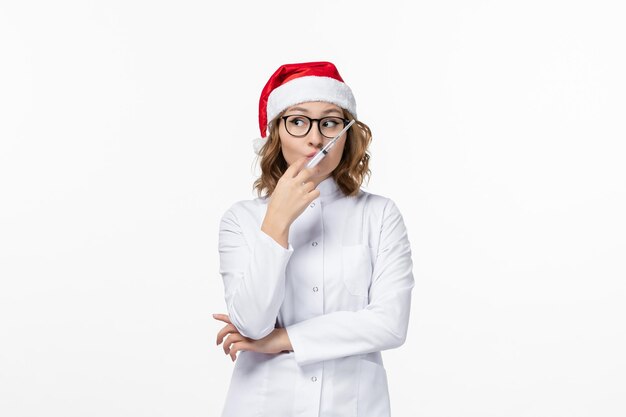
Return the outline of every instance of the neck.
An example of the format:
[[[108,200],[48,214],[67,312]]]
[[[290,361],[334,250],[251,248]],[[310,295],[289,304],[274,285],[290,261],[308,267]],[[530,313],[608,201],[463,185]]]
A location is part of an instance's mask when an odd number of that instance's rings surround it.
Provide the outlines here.
[[[323,181],[328,178],[332,176],[331,174],[326,175],[328,176],[316,178],[312,179],[313,182],[316,188],[322,181]]]

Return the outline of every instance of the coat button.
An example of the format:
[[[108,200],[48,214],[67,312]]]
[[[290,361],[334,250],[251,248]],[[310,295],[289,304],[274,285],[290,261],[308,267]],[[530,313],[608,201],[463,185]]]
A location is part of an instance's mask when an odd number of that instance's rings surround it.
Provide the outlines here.
[[[316,287],[313,287],[313,292],[317,292],[318,291],[318,287],[314,286]]]
[[[316,205],[315,204],[314,202],[310,204],[311,209],[312,208]]]
[[[314,383],[317,379],[314,375],[311,379]]]
[[[318,245],[318,243],[316,242],[312,242],[312,246],[314,246],[314,247]]]

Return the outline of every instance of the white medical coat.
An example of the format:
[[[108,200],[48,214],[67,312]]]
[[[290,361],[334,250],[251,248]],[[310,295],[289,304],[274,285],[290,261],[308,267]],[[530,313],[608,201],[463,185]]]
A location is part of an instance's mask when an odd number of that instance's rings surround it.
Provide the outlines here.
[[[411,293],[414,284],[410,245],[402,216],[393,200],[361,190],[357,196],[346,197],[330,176],[316,186],[321,193],[290,226],[288,248],[283,247],[261,229],[268,202],[268,198],[240,201],[232,205],[221,218],[219,236],[220,271],[224,285],[226,306],[231,322],[242,335],[254,339],[262,339],[276,327],[285,327],[294,351],[275,354],[240,351],[236,360],[221,417],[390,417],[390,404],[386,372],[380,351],[401,346],[406,338],[410,311]]]

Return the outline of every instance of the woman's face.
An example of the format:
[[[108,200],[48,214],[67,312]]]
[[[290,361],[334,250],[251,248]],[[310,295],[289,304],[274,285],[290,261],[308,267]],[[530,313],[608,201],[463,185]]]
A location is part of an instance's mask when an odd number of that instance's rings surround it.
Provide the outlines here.
[[[279,118],[279,134],[283,156],[289,166],[298,159],[305,156],[313,156],[325,145],[333,139],[322,136],[318,127],[318,122],[312,122],[312,126],[306,136],[302,137],[295,137],[288,133],[285,127],[285,121]],[[295,115],[302,115],[307,116],[312,119],[319,119],[330,116],[340,117],[343,118],[343,112],[340,107],[330,103],[324,102],[305,102],[290,107],[285,111],[284,116]],[[344,133],[318,165],[321,171],[310,179],[317,185],[323,180],[328,178],[341,161],[347,133]]]

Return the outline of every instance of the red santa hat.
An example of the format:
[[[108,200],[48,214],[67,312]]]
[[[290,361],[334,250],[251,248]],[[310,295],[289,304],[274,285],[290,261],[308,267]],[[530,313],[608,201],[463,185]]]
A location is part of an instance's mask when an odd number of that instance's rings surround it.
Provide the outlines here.
[[[259,124],[261,136],[253,141],[253,148],[258,155],[261,148],[266,142],[269,129],[268,123],[284,110],[293,105],[309,101],[322,101],[332,103],[348,111],[356,118],[356,103],[351,90],[343,80],[334,64],[322,61],[323,62],[314,62],[287,64],[280,66],[269,79],[262,91],[259,103]]]

